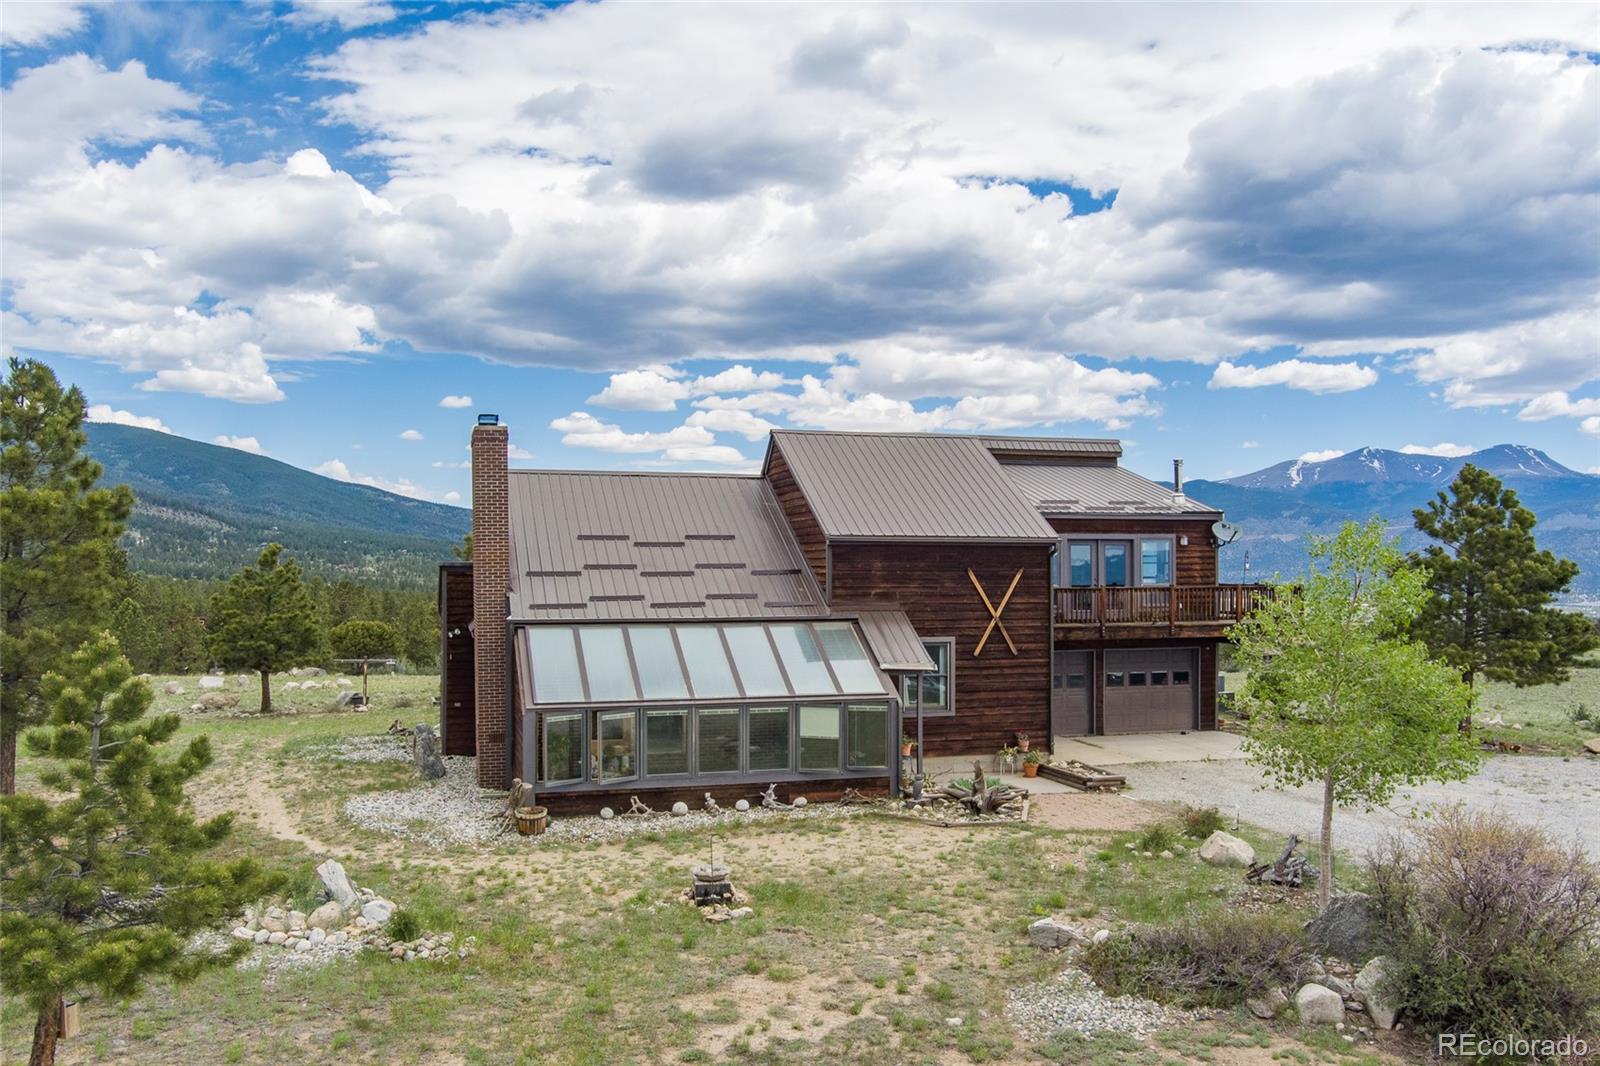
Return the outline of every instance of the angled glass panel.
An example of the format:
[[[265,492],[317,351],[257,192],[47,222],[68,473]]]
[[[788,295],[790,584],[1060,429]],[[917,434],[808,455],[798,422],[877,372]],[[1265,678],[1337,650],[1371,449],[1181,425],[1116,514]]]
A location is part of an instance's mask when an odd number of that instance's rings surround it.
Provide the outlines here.
[[[882,690],[883,684],[864,650],[851,623],[818,623],[815,628],[823,649],[844,692],[849,693],[877,692]]]
[[[534,626],[527,629],[535,700],[539,703],[581,702],[584,696],[573,631],[570,627],[550,626]]]
[[[838,704],[800,705],[799,710],[799,769],[804,770],[836,770],[840,763],[840,709]]]
[[[769,627],[790,680],[797,695],[833,694],[837,692],[823,658],[823,652],[807,626],[797,623],[775,624]]]
[[[628,632],[644,700],[687,698],[688,691],[669,627],[663,626],[631,626]]]
[[[676,631],[696,697],[710,699],[739,696],[723,645],[715,626],[681,626]]]
[[[655,710],[645,711],[646,771],[650,777],[687,773],[689,768],[689,711],[685,709]]]
[[[785,685],[764,626],[756,625],[730,625],[723,628],[737,670],[747,696],[755,697],[787,695],[789,691]]]
[[[749,731],[748,767],[751,772],[789,770],[790,726],[790,709],[784,706],[774,707],[751,707],[748,713]]]
[[[884,703],[848,703],[846,707],[847,733],[847,766],[859,768],[875,768],[888,766],[889,750],[887,735],[888,723],[888,705]]]
[[[740,709],[735,708],[700,708],[697,712],[697,725],[698,773],[703,774],[739,771],[740,765]]]
[[[622,628],[618,626],[593,627],[585,626],[578,629],[591,701],[608,702],[638,699],[638,695],[629,664]]]

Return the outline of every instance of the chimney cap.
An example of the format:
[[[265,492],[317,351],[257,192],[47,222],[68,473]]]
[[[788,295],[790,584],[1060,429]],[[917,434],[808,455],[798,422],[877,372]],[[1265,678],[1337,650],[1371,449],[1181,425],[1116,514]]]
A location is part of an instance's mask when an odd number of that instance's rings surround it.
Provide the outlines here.
[[[495,426],[499,424],[499,418],[498,414],[490,413],[481,413],[477,415],[477,425],[482,426]]]

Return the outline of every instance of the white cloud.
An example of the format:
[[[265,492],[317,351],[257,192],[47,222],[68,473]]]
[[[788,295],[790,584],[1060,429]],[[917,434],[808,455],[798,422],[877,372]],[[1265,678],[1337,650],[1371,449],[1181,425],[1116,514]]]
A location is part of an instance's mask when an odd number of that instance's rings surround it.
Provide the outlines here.
[[[1241,442],[1240,447],[1243,449],[1254,449],[1259,447],[1259,442],[1255,440],[1246,440]]]
[[[1339,449],[1311,450],[1297,457],[1299,461],[1316,463],[1338,458],[1347,453]]]
[[[219,434],[213,438],[213,443],[220,446],[232,448],[261,456],[266,454],[258,439],[253,436],[232,436],[224,434]]]
[[[514,443],[508,444],[508,458],[516,460],[532,460],[536,457],[534,453]],[[470,461],[467,466],[470,468]]]
[[[171,434],[171,429],[155,416],[141,416],[122,409],[114,409],[108,404],[94,404],[87,407],[85,417],[89,422],[108,423],[137,427]]]
[[[1491,329],[1470,332],[1435,342],[1430,350],[1412,363],[1418,379],[1426,383],[1445,383],[1445,398],[1455,407],[1477,407],[1524,403],[1533,410],[1535,420],[1557,403],[1550,398],[1552,392],[1566,392],[1600,377],[1600,345],[1594,328],[1600,305],[1587,300],[1573,310]]]
[[[637,411],[668,411],[675,408],[677,401],[690,395],[689,388],[658,368],[648,368],[612,374],[608,386],[599,393],[588,398],[588,402],[617,409]]]
[[[424,435],[418,430],[413,428],[409,428],[401,432],[400,439],[410,442],[414,442],[424,440]]]
[[[1216,367],[1207,387],[1214,389],[1280,386],[1322,394],[1352,391],[1370,386],[1378,380],[1378,373],[1374,368],[1354,363],[1318,363],[1295,359],[1290,359],[1260,367],[1237,365],[1225,360]]]
[[[353,472],[343,460],[330,459],[312,468],[313,473],[349,483],[368,486],[399,495],[422,500],[433,500],[439,497],[434,492],[418,486],[405,478],[394,480]]]
[[[757,372],[745,364],[735,364],[717,373],[696,378],[690,386],[695,394],[729,394],[779,388],[788,383],[782,374],[770,371]]]
[[[467,470],[471,470],[471,460],[465,460],[453,462],[439,460],[432,462],[431,466],[436,469],[446,469]]]
[[[657,454],[669,462],[746,465],[751,461],[735,448],[716,444],[714,434],[702,426],[681,425],[663,432],[628,432],[616,425],[602,422],[586,412],[578,411],[551,421],[551,428],[561,432],[563,445],[631,455]]]
[[[77,31],[85,23],[86,5],[79,3],[32,0],[32,2],[0,4],[0,42],[7,46],[29,46],[41,44],[53,38]]]
[[[1456,457],[1468,455],[1478,450],[1475,446],[1468,444],[1458,444],[1450,442],[1442,442],[1432,445],[1407,444],[1399,449],[1401,453],[1433,456]]]
[[[1600,398],[1584,398],[1573,400],[1566,391],[1554,390],[1531,398],[1516,416],[1523,421],[1541,421],[1559,417],[1579,418],[1592,415],[1600,414]]]
[[[334,22],[343,30],[352,30],[389,21],[397,17],[397,12],[391,4],[374,0],[291,0],[292,10],[283,17],[285,21],[295,24],[313,26]]]
[[[706,409],[692,412],[685,421],[685,425],[701,427],[716,432],[736,433],[752,441],[762,440],[774,429],[778,428],[775,424],[743,410],[731,408]]]
[[[451,503],[457,503],[462,499],[460,492],[454,490],[450,490],[444,494],[442,498],[444,502]]]
[[[472,397],[468,395],[446,395],[440,399],[438,406],[445,408],[451,408],[455,409],[472,407],[473,403]]]
[[[1591,436],[1600,437],[1600,415],[1585,418],[1580,423],[1580,430],[1585,434]]]

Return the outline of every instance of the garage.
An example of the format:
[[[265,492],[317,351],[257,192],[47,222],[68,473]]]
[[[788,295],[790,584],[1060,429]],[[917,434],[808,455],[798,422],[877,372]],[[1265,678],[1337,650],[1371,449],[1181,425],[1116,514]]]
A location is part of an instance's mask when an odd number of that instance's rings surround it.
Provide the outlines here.
[[[1197,669],[1195,648],[1156,648],[1132,650],[1107,650],[1104,654],[1104,731],[1108,734],[1195,729]]]

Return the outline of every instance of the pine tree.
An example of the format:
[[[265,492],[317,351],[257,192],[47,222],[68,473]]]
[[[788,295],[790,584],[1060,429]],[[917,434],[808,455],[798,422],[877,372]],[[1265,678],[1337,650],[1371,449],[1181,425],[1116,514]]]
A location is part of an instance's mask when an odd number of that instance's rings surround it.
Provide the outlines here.
[[[272,542],[261,553],[256,565],[243,567],[213,598],[209,614],[208,650],[221,667],[255,670],[261,677],[261,713],[271,712],[270,674],[325,657],[324,638],[314,600],[302,582],[300,569],[293,559],[280,560],[282,545]]]
[[[26,750],[46,764],[40,779],[59,800],[27,795],[0,797],[0,984],[37,1012],[31,1064],[53,1063],[62,1000],[96,992],[111,999],[136,996],[147,979],[162,974],[181,981],[235,956],[189,947],[192,935],[271,891],[277,881],[251,859],[223,863],[204,856],[230,832],[231,814],[197,822],[186,805],[185,785],[212,761],[208,738],[196,737],[172,761],[158,758],[158,747],[172,738],[181,723],[178,715],[147,716],[153,699],[149,687],[135,676],[108,632],[69,655],[62,671],[42,678],[41,693],[49,710],[47,723],[24,734]]]
[[[115,546],[134,503],[129,487],[96,488],[102,467],[83,453],[85,400],[78,388],[63,389],[54,372],[42,362],[12,358],[0,394],[0,626],[0,795],[14,793],[17,738],[26,726],[41,719],[44,712],[39,693],[40,678],[59,663],[63,653],[89,637],[116,590],[111,574],[120,554]]]
[[[1246,755],[1272,779],[1285,786],[1322,785],[1320,906],[1326,908],[1332,891],[1332,830],[1335,805],[1381,805],[1403,784],[1464,778],[1478,766],[1479,752],[1456,725],[1471,709],[1473,694],[1450,666],[1429,660],[1425,647],[1409,638],[1407,631],[1426,598],[1424,573],[1404,567],[1398,549],[1384,541],[1382,521],[1374,519],[1364,526],[1347,523],[1336,536],[1311,538],[1311,573],[1301,585],[1278,585],[1274,598],[1229,631],[1246,678],[1236,700],[1247,716]]]
[[[1533,534],[1536,518],[1500,480],[1486,471],[1467,463],[1446,492],[1414,512],[1416,528],[1437,542],[1408,557],[1409,565],[1427,571],[1430,596],[1412,630],[1434,656],[1456,667],[1470,686],[1478,676],[1525,686],[1565,681],[1575,660],[1600,644],[1592,624],[1578,614],[1549,607],[1555,596],[1567,589],[1578,572],[1578,565],[1537,548]]]

